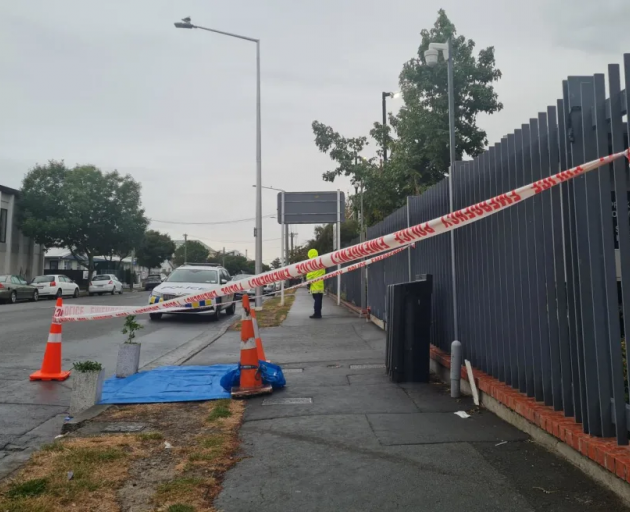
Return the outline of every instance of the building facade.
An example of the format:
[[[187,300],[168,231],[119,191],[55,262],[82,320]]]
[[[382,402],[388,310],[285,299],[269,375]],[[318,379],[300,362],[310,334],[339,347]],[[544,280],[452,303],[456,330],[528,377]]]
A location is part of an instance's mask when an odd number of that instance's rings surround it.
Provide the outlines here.
[[[43,247],[24,235],[17,227],[17,209],[19,205],[19,191],[5,186],[0,185],[0,274],[12,274],[19,275],[28,280],[43,273],[44,259],[44,252]]]

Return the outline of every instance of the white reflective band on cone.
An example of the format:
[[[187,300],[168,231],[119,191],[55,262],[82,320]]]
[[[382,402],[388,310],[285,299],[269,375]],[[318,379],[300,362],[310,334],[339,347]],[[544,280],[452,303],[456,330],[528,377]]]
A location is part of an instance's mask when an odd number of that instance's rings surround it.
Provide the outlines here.
[[[241,342],[241,350],[257,349],[255,341],[252,337],[248,340],[243,342]]]
[[[58,334],[49,334],[48,339],[48,343],[61,343],[62,341],[62,334],[60,333],[56,333]]]
[[[259,329],[257,321],[255,318],[252,318],[253,327],[254,333],[255,338],[257,339],[260,337],[259,334]]]
[[[630,149],[605,157],[600,158],[489,199],[424,223],[419,224],[346,248],[311,259],[257,275],[251,278],[229,283],[225,285],[217,285],[205,292],[176,298],[156,304],[135,308],[130,312],[106,313],[90,317],[65,316],[53,320],[58,323],[86,320],[111,318],[143,313],[162,312],[179,307],[183,307],[188,303],[211,299],[301,276],[310,272],[357,260],[393,249],[405,247],[409,244],[442,234],[485,218],[570,179],[584,174],[625,156],[630,159]]]

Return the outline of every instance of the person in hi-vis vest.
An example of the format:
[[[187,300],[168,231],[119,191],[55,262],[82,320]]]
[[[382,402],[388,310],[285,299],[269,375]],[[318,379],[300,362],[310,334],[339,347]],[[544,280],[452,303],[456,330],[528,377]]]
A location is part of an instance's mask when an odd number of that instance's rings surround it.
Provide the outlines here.
[[[314,314],[309,318],[316,319],[321,319],[322,317],[321,313],[324,290],[324,280],[313,283],[310,284],[310,291],[314,300]],[[325,268],[308,273],[306,277],[309,280],[324,276],[326,272]],[[315,249],[310,249],[308,253],[309,260],[318,257],[318,251]]]

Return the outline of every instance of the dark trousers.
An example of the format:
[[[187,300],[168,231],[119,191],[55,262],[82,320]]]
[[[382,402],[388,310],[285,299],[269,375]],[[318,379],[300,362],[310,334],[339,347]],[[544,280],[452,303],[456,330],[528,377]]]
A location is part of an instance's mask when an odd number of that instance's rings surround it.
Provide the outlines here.
[[[321,316],[323,295],[323,294],[324,293],[314,293],[312,294],[314,301],[314,316],[322,317]]]

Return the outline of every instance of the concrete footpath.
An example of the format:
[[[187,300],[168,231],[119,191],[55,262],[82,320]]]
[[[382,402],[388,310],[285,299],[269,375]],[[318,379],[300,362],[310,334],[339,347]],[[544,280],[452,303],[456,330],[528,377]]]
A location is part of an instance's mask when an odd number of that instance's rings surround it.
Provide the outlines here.
[[[248,400],[242,431],[243,459],[226,475],[223,490],[215,504],[218,510],[227,512],[262,511],[443,511],[450,510],[485,511],[617,511],[628,510],[618,498],[567,462],[550,453],[488,411],[476,409],[470,399],[453,400],[442,383],[396,385],[389,381],[384,369],[385,332],[324,299],[323,320],[310,320],[313,299],[301,290],[283,327],[263,330],[262,337],[268,358],[284,367],[288,387],[268,397]],[[210,364],[236,362],[239,348],[239,332],[229,332],[186,364]],[[464,420],[453,413],[462,410],[472,415]]]

